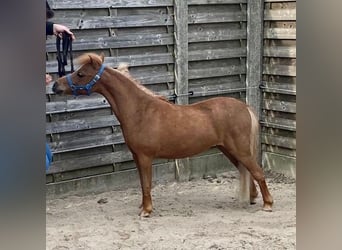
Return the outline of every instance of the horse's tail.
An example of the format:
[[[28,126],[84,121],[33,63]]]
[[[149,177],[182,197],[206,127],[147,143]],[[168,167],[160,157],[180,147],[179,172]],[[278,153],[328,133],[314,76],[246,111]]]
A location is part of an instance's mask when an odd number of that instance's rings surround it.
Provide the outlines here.
[[[248,204],[250,201],[250,174],[246,167],[239,163],[239,166],[238,166],[240,174],[240,182],[239,197],[239,201],[244,204]]]
[[[250,191],[251,177],[250,173],[245,166],[244,166],[240,163],[239,162],[240,180],[240,187],[239,198],[240,202],[245,203],[250,202]],[[257,119],[255,114],[251,108],[247,107],[251,119],[250,128],[250,151],[251,157],[257,160],[257,151],[258,141],[259,139],[258,134],[259,128]]]
[[[259,135],[258,137],[259,131],[259,125],[258,120],[255,114],[251,108],[252,107],[248,107],[248,109],[251,119],[251,125],[250,144],[250,149],[252,157],[257,161],[258,161],[258,153]]]

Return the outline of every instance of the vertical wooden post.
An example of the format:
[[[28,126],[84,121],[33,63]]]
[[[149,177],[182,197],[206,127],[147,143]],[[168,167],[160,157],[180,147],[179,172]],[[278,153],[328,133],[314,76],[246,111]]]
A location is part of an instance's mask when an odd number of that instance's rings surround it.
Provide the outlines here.
[[[174,34],[175,40],[174,49],[175,63],[174,68],[175,80],[175,84],[176,104],[189,104],[188,87],[188,6],[187,1],[181,0],[174,0]],[[190,175],[190,171],[189,158],[183,159],[177,159],[175,163],[176,163],[176,179],[179,181],[185,181],[189,180]]]
[[[256,113],[258,119],[260,120],[261,104],[261,90],[258,88],[262,81],[263,55],[263,24],[264,2],[263,0],[249,0],[247,3],[247,63],[246,88],[247,86],[246,95],[246,103],[253,107]],[[258,146],[258,150],[259,164],[261,161],[261,142]],[[259,135],[258,135],[260,140],[260,133]]]
[[[175,42],[174,46],[175,60],[175,91],[177,96],[176,101],[177,104],[188,104],[188,8],[187,1],[181,0],[174,0],[174,30]]]

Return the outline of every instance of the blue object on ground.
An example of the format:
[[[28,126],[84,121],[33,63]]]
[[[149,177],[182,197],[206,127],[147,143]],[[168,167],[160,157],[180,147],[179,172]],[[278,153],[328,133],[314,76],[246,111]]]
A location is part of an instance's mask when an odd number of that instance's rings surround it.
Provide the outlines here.
[[[48,144],[46,142],[46,171],[48,170],[52,161],[52,157],[53,155],[50,148]]]

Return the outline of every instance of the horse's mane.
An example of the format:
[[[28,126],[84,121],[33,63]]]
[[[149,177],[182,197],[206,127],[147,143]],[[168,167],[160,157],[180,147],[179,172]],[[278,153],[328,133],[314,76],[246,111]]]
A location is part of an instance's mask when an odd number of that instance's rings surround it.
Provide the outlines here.
[[[129,79],[134,83],[135,83],[137,87],[146,93],[150,95],[158,98],[164,101],[169,102],[167,98],[163,96],[157,95],[152,91],[147,88],[137,80],[130,75],[128,68],[128,64],[126,63],[120,63],[116,70],[123,75]],[[75,60],[78,65],[82,65],[90,63],[94,63],[101,65],[103,62],[103,58],[98,55],[94,53],[85,53],[87,54],[83,54],[80,56]]]
[[[128,64],[126,63],[120,63],[117,69],[120,73],[124,75],[129,79],[136,84],[137,87],[146,93],[150,95],[158,98],[164,101],[169,102],[167,98],[166,97],[155,94],[155,93],[147,88],[142,84],[137,79],[133,78],[129,72],[128,68]]]
[[[137,80],[130,75],[128,68],[128,64],[126,63],[120,63],[118,67],[117,68],[118,71],[136,84],[136,86],[148,94],[154,96],[156,96],[156,94],[144,86]]]

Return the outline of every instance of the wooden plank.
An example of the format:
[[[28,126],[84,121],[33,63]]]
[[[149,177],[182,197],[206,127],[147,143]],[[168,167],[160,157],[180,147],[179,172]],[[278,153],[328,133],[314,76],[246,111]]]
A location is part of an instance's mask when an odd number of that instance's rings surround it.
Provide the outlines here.
[[[213,49],[203,50],[189,51],[189,61],[198,61],[211,60],[222,59],[235,58],[246,57],[247,52],[247,48],[235,48],[231,49]]]
[[[230,29],[232,30],[206,31],[193,31],[189,33],[189,43],[198,42],[223,41],[228,40],[233,40],[246,39],[247,37],[247,30],[245,29]]]
[[[54,182],[66,182],[85,177],[86,176],[93,176],[110,173],[113,173],[114,169],[114,165],[112,164],[108,164],[104,165],[91,168],[81,169],[73,171],[69,171],[61,173],[54,174],[50,174],[54,176]]]
[[[296,113],[296,103],[283,101],[275,100],[265,99],[263,105],[263,109],[271,110],[275,111],[279,111],[291,113]]]
[[[268,9],[264,11],[264,20],[267,21],[296,21],[296,9]]]
[[[276,146],[293,149],[296,149],[296,138],[292,138],[280,136],[267,134],[262,134],[261,139],[262,137],[262,143],[263,143]]]
[[[200,89],[213,88],[222,90],[229,89],[238,89],[242,88],[246,89],[245,82],[241,81],[240,81],[238,77],[228,77],[224,76],[224,77],[215,78],[215,81],[211,78],[204,78],[193,80],[190,81],[189,88],[191,88],[191,90],[196,89]]]
[[[296,93],[296,85],[294,84],[282,84],[278,83],[268,82],[263,81],[263,85],[262,89],[264,92],[273,93],[284,94],[288,94],[295,95]]]
[[[61,18],[57,17],[53,19],[55,23],[60,23],[67,24],[70,29],[75,30],[91,29],[110,28],[126,28],[133,27],[156,26],[162,26],[173,25],[173,18],[171,15],[163,14],[151,14],[147,15],[143,15],[121,16],[106,16],[88,17],[90,16],[82,17],[65,17]]]
[[[246,72],[246,67],[242,65],[234,65],[225,68],[221,67],[216,67],[200,69],[189,69],[189,79],[194,79],[205,78],[223,76],[238,75],[247,73]]]
[[[97,1],[91,0],[59,0],[57,1],[53,1],[50,5],[52,9],[89,9],[106,8],[104,9],[113,8],[130,8],[151,7],[164,7],[173,5],[173,0],[122,0],[118,1],[106,0],[95,0]]]
[[[296,159],[297,158],[284,155],[267,152],[263,152],[263,157],[262,164],[265,169],[269,169],[275,172],[281,173],[287,176],[291,177],[296,178]]]
[[[174,63],[174,59],[172,53],[166,53],[168,52],[164,53],[148,54],[123,56],[109,57],[105,58],[105,61],[104,61],[107,65],[111,67],[115,67],[119,66],[119,64],[123,62],[128,64],[130,67],[139,66],[160,65],[158,64],[170,64]]]
[[[204,5],[211,4],[215,5],[226,4],[234,4],[247,3],[247,0],[188,0],[188,5]]]
[[[112,126],[118,126],[119,122],[115,116],[111,114],[111,116],[92,117],[88,117],[83,119],[72,119],[65,121],[60,121],[48,123],[46,125],[46,134],[50,134],[67,132],[83,130],[97,128]]]
[[[85,39],[78,39],[74,41],[72,46],[74,51],[82,51],[86,50],[93,51],[97,49],[106,49],[110,48],[114,49],[119,48],[142,47],[148,46],[173,45],[173,34],[135,34],[133,35],[123,35],[112,37],[104,37]],[[51,42],[46,44],[46,52],[57,52],[55,42]]]
[[[276,75],[287,76],[291,76],[295,77],[296,75],[296,66],[284,65],[271,65],[265,64],[263,70],[263,74],[270,75]]]
[[[270,2],[268,3],[275,2],[295,2],[298,0],[264,0],[264,2]]]
[[[137,66],[145,66],[154,65],[167,64],[171,64],[175,61],[171,53],[157,53],[155,54],[149,54],[122,56],[109,57],[105,57],[104,63],[109,67],[118,67],[120,63],[127,63],[130,67]],[[51,62],[47,62],[46,65],[46,72],[53,73],[57,73],[58,71],[58,63],[55,61]],[[66,71],[70,71],[70,65],[65,66],[66,70]]]
[[[296,157],[296,150],[294,149],[285,148],[271,145],[265,144],[263,144],[263,151],[264,153],[267,152],[279,154],[291,157]]]
[[[188,88],[189,71],[188,70],[188,44],[189,40],[188,35],[188,5],[186,1],[180,0],[174,0],[174,6],[175,22],[174,29],[175,43],[174,47],[175,59],[175,65],[174,69],[175,79],[175,86],[176,104],[183,105],[189,103]],[[175,160],[176,170],[175,176],[178,181],[188,181],[190,177],[190,171],[189,158]]]
[[[132,154],[128,151],[118,151],[120,152],[115,152],[102,154],[98,154],[69,159],[65,160],[52,162],[50,169],[47,172],[47,174],[53,174],[60,173],[68,171],[76,170],[99,166],[119,162],[123,162],[133,160]]]
[[[232,88],[232,89],[237,88],[246,87],[244,81],[241,81],[239,76],[224,76],[220,77],[216,77],[215,79],[210,78],[206,78],[196,79],[189,81],[189,88],[194,88],[198,87],[203,88],[213,86],[217,86],[217,88],[225,87]]]
[[[292,120],[283,118],[265,117],[264,116],[260,122],[260,123],[262,126],[271,128],[282,129],[292,131],[296,131],[296,120]]]
[[[73,51],[93,51],[99,49],[107,49],[112,48],[112,49],[137,47],[154,46],[172,45],[174,41],[172,34],[138,34],[134,35],[129,35],[114,37],[104,37],[88,39],[83,39],[77,40],[73,42]],[[236,30],[203,31],[190,32],[188,39],[190,43],[199,42],[222,41],[231,40],[247,39],[247,29],[238,29]],[[56,46],[54,42],[46,43],[46,52],[51,53],[56,53]]]
[[[189,88],[192,93],[191,97],[208,96],[218,95],[222,95],[230,93],[244,92],[246,91],[246,87],[240,82],[233,82],[228,85],[217,85],[197,86],[192,86]]]
[[[147,15],[139,14],[141,15],[123,16],[108,16],[86,17],[82,18],[78,17],[70,17],[54,18],[54,22],[59,23],[63,23],[67,24],[70,29],[77,30],[89,29],[112,28],[120,28],[162,26],[169,26],[173,25],[173,16],[165,14],[151,14]],[[243,22],[247,20],[247,14],[243,11],[238,12],[214,13],[196,13],[188,15],[188,24],[198,24],[236,22]]]
[[[123,137],[122,134],[111,134],[107,135],[98,135],[78,138],[78,137],[63,141],[64,140],[60,140],[53,142],[49,143],[51,150],[54,154],[68,152],[78,150],[88,149],[105,146],[117,144],[122,144],[125,142]]]
[[[51,136],[48,134],[46,135],[48,143],[52,145],[49,145],[57,150],[56,154],[60,151],[68,150],[67,146],[60,147],[53,143],[57,143],[59,146],[58,142],[60,141],[65,145],[70,142],[71,144],[74,139],[82,141],[83,137],[85,141],[90,141],[92,137],[100,137],[114,134],[116,135],[121,134],[121,127],[119,126],[114,126],[116,127],[94,128],[96,129],[86,130],[82,130],[74,132],[66,133],[52,134]],[[88,152],[92,152],[89,150],[86,152],[82,152],[82,154],[86,154]],[[109,146],[105,149],[108,150]],[[51,138],[52,141],[48,140]]]
[[[65,101],[51,102],[46,103],[46,114],[52,114],[64,112],[69,112],[87,110],[105,108],[111,107],[107,101],[103,96],[97,95],[95,96],[97,97],[93,97],[78,99],[70,99]]]
[[[61,121],[65,121],[71,119],[82,119],[86,117],[96,117],[111,116],[112,112],[110,108],[106,108],[104,109],[92,109],[83,111],[71,112],[62,112],[50,115],[46,115],[47,121],[47,123],[52,122]],[[107,129],[98,129],[101,131],[108,131],[112,130],[109,128],[105,128]],[[82,131],[82,135],[87,133],[86,131]],[[53,97],[55,96],[50,96]],[[59,97],[61,96],[56,96]]]
[[[267,39],[290,39],[295,40],[296,38],[296,29],[294,28],[266,28],[264,32],[264,38]]]
[[[118,1],[106,0],[98,0],[94,2],[93,0],[61,0],[55,1],[50,4],[51,8],[56,10],[57,9],[87,9],[106,8],[104,9],[113,8],[130,8],[151,7],[162,7],[173,6],[173,0],[122,0]],[[247,3],[247,0],[188,0],[188,5],[196,5],[217,4],[232,4]]]
[[[145,85],[150,84],[174,82],[174,76],[173,72],[165,72],[161,74],[156,73],[156,74],[147,73],[138,75],[134,77]]]
[[[246,21],[247,17],[247,16],[246,12],[241,11],[243,12],[237,12],[217,13],[202,13],[190,14],[188,17],[188,23],[191,24],[195,24],[206,23],[204,24],[211,23],[217,23],[224,22],[222,23],[229,22],[241,22]]]
[[[193,99],[197,97],[197,101],[199,101],[207,99],[212,97],[223,96],[227,96],[234,97],[240,99],[241,97],[241,101],[245,101],[244,98],[245,95],[241,95],[246,92],[245,88],[237,89],[230,89],[228,88],[223,90],[217,89],[202,91],[197,90],[190,90],[194,93],[189,97]],[[234,96],[233,94],[238,94]],[[208,97],[209,98],[204,98],[204,97]]]
[[[264,51],[263,56],[266,57],[272,57],[291,58],[296,58],[296,47],[275,46],[274,46],[270,47],[264,47]]]

